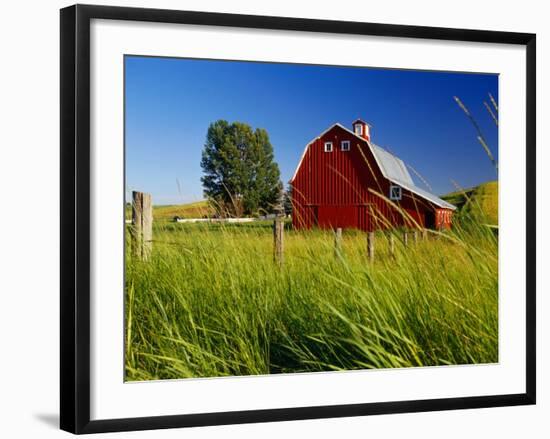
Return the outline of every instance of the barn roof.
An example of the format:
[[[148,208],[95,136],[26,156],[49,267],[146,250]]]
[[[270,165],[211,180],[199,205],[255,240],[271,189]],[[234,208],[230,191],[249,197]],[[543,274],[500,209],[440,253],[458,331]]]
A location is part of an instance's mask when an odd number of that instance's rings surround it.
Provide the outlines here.
[[[409,184],[398,180],[392,180],[394,183],[399,185],[413,193],[417,195],[426,199],[436,205],[443,208],[454,210],[456,210],[456,206],[451,204],[431,193],[413,184]]]
[[[369,142],[367,142],[373,151],[375,157],[383,175],[392,182],[426,199],[434,204],[444,208],[455,210],[455,206],[445,201],[433,194],[415,185],[404,162],[399,158],[379,146]]]
[[[340,124],[336,123],[330,127],[306,145],[299,163],[290,182],[294,180],[300,167],[309,146],[315,141],[333,128],[337,126],[341,128],[367,144],[371,150],[384,177],[392,182],[429,201],[438,206],[443,208],[455,210],[455,206],[445,201],[433,194],[415,185],[409,173],[405,164],[401,159],[379,146],[372,143]]]
[[[370,142],[376,159],[377,159],[378,164],[386,178],[393,180],[398,180],[409,184],[414,185],[413,181],[404,162],[400,159],[381,147]]]

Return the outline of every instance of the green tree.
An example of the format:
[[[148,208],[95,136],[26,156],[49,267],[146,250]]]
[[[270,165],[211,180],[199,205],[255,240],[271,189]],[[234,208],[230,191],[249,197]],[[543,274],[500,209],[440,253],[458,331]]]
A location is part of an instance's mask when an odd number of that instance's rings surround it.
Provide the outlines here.
[[[202,155],[201,166],[204,174],[201,179],[206,197],[212,201],[221,213],[239,216],[243,214],[254,214],[260,211],[272,212],[277,204],[282,186],[280,179],[280,172],[277,164],[274,160],[273,148],[270,142],[267,131],[259,128],[254,131],[249,125],[239,122],[229,123],[224,120],[218,120],[209,126]]]

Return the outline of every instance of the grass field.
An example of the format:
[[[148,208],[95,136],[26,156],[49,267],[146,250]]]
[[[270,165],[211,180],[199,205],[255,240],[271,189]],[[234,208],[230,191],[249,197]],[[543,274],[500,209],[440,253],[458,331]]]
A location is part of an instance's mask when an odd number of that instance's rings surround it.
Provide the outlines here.
[[[390,255],[386,234],[376,234],[376,260],[372,264],[367,260],[365,234],[344,230],[342,253],[335,253],[333,233],[325,231],[295,232],[288,228],[285,232],[285,263],[281,269],[273,261],[271,222],[257,222],[249,224],[175,224],[155,221],[153,254],[149,262],[136,261],[127,251],[126,270],[126,380],[139,380],[381,368],[498,362],[498,245],[494,231],[484,225],[489,220],[478,216],[475,221],[465,209],[452,232],[404,247],[396,231],[396,255]]]

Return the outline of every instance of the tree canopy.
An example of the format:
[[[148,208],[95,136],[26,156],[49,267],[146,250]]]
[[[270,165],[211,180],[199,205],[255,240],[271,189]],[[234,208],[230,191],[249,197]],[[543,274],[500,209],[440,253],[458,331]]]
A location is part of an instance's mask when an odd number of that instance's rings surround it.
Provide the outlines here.
[[[254,214],[262,211],[271,212],[275,210],[279,202],[282,188],[279,168],[274,159],[273,149],[267,131],[261,128],[253,129],[249,125],[238,122],[230,123],[224,120],[219,120],[209,125],[202,155],[201,166],[204,174],[201,179],[205,196],[214,203],[218,211],[224,214],[239,216],[245,214]]]

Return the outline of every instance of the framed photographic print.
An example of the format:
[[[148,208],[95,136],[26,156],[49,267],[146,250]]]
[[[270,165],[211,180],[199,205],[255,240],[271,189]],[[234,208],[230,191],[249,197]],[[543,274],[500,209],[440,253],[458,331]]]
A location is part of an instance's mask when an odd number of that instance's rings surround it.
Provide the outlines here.
[[[162,10],[78,5],[61,10],[61,429],[84,433],[535,404],[535,40],[534,34]]]

